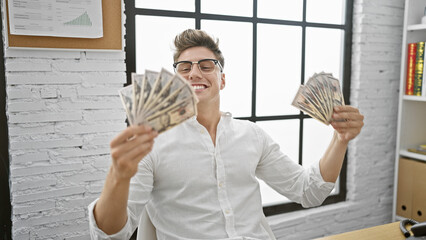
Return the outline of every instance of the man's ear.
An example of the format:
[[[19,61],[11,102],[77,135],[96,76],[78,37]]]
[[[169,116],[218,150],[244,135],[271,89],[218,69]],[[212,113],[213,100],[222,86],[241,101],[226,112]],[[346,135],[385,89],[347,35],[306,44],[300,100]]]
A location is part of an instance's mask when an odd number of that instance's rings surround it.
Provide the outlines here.
[[[221,80],[220,85],[220,90],[223,90],[224,89],[226,84],[225,79],[225,74],[223,73],[221,73],[221,78],[220,82]]]

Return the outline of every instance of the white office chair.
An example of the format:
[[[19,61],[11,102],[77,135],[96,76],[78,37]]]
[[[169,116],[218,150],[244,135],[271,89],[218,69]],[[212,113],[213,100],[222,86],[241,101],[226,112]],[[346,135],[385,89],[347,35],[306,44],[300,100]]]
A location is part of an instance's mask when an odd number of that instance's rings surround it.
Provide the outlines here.
[[[137,240],[156,240],[157,238],[156,234],[156,230],[149,217],[149,216],[146,211],[146,208],[144,208],[139,223],[137,233]]]
[[[144,208],[139,222],[137,234],[137,240],[153,240],[157,239],[156,234],[156,230],[151,221],[146,211],[146,208]],[[268,233],[270,237],[271,240],[276,240],[276,239],[271,229],[264,216],[262,216],[262,220],[261,223],[264,228]]]
[[[262,216],[261,223],[264,228],[267,232],[271,240],[276,240],[275,236],[272,231],[272,230],[266,220],[266,217],[264,216]]]

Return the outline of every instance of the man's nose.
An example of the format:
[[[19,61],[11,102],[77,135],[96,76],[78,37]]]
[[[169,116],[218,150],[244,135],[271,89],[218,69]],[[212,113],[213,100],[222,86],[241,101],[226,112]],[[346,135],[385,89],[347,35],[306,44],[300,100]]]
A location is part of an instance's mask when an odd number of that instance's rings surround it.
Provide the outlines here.
[[[199,68],[198,63],[194,63],[193,62],[192,68],[189,74],[189,78],[197,77],[201,77],[201,73]],[[195,64],[196,64],[198,65],[196,66]]]

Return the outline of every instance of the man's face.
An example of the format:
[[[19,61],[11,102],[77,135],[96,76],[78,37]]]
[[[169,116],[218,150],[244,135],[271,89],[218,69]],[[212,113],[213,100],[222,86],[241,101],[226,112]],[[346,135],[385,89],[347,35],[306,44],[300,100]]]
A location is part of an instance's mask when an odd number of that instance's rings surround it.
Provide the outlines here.
[[[219,91],[225,87],[225,76],[220,70],[219,66],[215,66],[215,70],[211,73],[207,74],[202,73],[199,68],[198,64],[194,63],[192,69],[188,74],[184,76],[189,82],[192,85],[199,100],[199,104],[214,102],[219,102]],[[192,47],[182,52],[177,61],[184,61],[197,62],[203,59],[216,59],[214,53],[210,50],[204,47]]]

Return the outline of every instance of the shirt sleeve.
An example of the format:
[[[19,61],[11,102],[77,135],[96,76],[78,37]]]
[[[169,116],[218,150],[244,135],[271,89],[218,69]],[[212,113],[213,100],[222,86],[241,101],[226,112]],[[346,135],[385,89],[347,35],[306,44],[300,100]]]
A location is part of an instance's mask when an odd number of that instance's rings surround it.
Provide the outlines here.
[[[118,232],[114,234],[110,235],[107,234],[97,227],[96,220],[95,220],[93,212],[94,207],[99,199],[97,199],[91,203],[88,207],[89,219],[89,223],[90,235],[92,240],[112,240],[129,239],[131,236],[132,228],[130,222],[131,222],[130,217],[128,214],[128,218],[126,223],[124,227]]]
[[[312,207],[321,205],[325,199],[333,189],[335,184],[330,182],[325,182],[320,174],[319,165],[319,160],[307,168],[305,168],[292,160],[280,150],[279,145],[263,130],[256,125],[255,127],[259,141],[259,145],[261,148],[261,158],[256,170],[256,176],[261,179],[272,188],[289,199],[300,204],[304,207]]]
[[[152,158],[149,153],[139,164],[138,171],[135,176],[131,179],[129,193],[127,212],[128,217],[125,226],[117,233],[110,235],[107,234],[98,228],[96,221],[94,217],[93,211],[98,199],[94,201],[88,206],[89,224],[91,239],[94,240],[114,240],[129,239],[139,224],[141,214],[147,202],[149,201],[153,187],[153,169]]]

